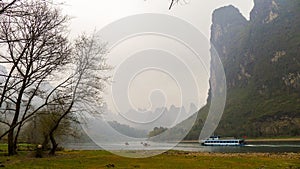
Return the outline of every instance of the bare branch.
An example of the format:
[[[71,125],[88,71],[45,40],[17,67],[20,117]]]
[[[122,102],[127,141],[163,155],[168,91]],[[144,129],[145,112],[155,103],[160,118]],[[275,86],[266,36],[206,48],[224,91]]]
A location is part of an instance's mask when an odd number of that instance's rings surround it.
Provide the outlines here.
[[[12,0],[10,3],[6,4],[3,2],[1,2],[1,6],[2,8],[0,10],[0,16],[2,14],[9,8],[19,0]]]
[[[174,5],[179,3],[183,5],[190,3],[190,0],[171,0],[169,8],[170,11],[171,9]]]

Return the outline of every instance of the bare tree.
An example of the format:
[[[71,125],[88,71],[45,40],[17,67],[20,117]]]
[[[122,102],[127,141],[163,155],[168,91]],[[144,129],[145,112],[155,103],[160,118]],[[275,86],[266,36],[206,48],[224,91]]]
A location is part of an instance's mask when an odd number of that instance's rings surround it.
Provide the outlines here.
[[[49,90],[42,89],[45,85],[47,81],[51,81],[52,76],[64,66],[70,62],[71,52],[71,48],[67,38],[67,29],[66,25],[68,18],[62,15],[60,11],[46,2],[36,1],[24,1],[22,4],[16,7],[17,15],[11,15],[7,14],[1,16],[0,25],[0,38],[2,51],[0,54],[0,64],[8,68],[8,74],[0,74],[5,80],[0,86],[1,95],[0,102],[0,112],[7,117],[1,122],[8,125],[8,130],[0,136],[0,138],[8,133],[8,152],[10,156],[16,154],[17,139],[21,128],[24,123],[37,112],[55,100],[52,96],[56,88]],[[18,128],[17,132],[14,131],[17,126]]]
[[[8,149],[9,155],[14,155],[16,152],[18,137],[23,126],[34,117],[36,118],[38,112],[46,112],[48,117],[53,117],[51,123],[47,132],[52,145],[51,154],[55,153],[57,146],[55,135],[59,127],[64,120],[75,117],[73,113],[78,112],[86,112],[99,113],[95,107],[102,101],[102,94],[105,84],[109,79],[104,72],[110,70],[105,61],[105,44],[101,43],[96,34],[90,37],[83,35],[76,40],[73,49],[68,42],[66,25],[68,18],[62,15],[59,10],[47,2],[33,1],[23,1],[21,5],[14,8],[18,13],[2,15],[0,22],[0,43],[2,48],[5,49],[0,55],[0,63],[9,70],[5,73],[0,73],[2,80],[0,83],[1,96],[0,101],[0,122],[8,126],[6,131],[0,135],[1,138],[8,134]],[[66,71],[62,80],[55,87],[48,84],[54,80],[61,70]]]
[[[75,42],[73,56],[73,63],[75,68],[71,77],[70,84],[63,92],[68,95],[68,99],[64,99],[64,103],[62,103],[60,108],[61,113],[59,118],[55,120],[53,127],[50,129],[49,136],[52,146],[51,150],[49,154],[54,155],[58,145],[55,139],[54,133],[58,128],[62,121],[67,117],[74,117],[74,113],[80,112],[83,113],[99,113],[99,106],[103,100],[102,98],[104,89],[107,82],[109,82],[110,76],[107,76],[107,72],[112,68],[106,64],[106,44],[102,43],[97,35],[93,34],[91,37],[84,35],[80,36]]]

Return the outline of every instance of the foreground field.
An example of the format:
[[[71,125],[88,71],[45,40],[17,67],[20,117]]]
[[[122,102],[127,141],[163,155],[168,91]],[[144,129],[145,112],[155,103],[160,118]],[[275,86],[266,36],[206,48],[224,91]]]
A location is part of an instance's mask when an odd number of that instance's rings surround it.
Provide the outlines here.
[[[174,151],[170,151],[154,157],[142,159],[133,159],[120,157],[104,151],[64,151],[59,153],[54,157],[34,158],[33,152],[21,152],[18,156],[10,157],[2,155],[0,157],[0,165],[4,165],[5,168],[90,168],[124,168],[122,169],[131,168],[137,168],[156,169],[160,168],[163,169],[167,168],[178,169],[183,169],[187,168],[190,169],[201,168],[205,169],[212,168],[210,169],[219,168],[234,168],[238,169],[243,168],[252,168],[256,169],[260,168],[269,169],[281,168],[294,169],[300,169],[300,154],[291,153],[285,154],[237,154],[203,153],[198,153]]]

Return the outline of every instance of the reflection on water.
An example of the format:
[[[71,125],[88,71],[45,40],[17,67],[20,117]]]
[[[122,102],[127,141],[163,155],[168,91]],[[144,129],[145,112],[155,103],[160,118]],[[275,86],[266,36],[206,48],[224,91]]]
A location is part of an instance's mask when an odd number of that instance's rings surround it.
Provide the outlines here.
[[[212,152],[233,153],[238,153],[259,152],[263,153],[280,152],[300,152],[300,142],[255,142],[247,144],[244,146],[202,146],[198,144],[192,143],[181,143],[174,149],[178,150],[194,151],[205,152]]]
[[[243,153],[254,152],[269,153],[274,152],[272,153],[283,152],[300,152],[300,141],[296,141],[292,142],[255,142],[247,144],[244,146],[202,146],[198,143],[180,143],[172,150],[188,151],[203,152],[209,152],[232,153]],[[122,143],[111,145],[112,149],[115,149],[116,147],[121,150],[166,150],[173,144],[167,144],[165,143],[161,144],[152,142],[148,142],[149,146],[144,146],[139,143],[130,143],[129,141],[128,145]],[[73,143],[65,145],[66,149],[85,150],[100,150],[102,148],[93,143]]]

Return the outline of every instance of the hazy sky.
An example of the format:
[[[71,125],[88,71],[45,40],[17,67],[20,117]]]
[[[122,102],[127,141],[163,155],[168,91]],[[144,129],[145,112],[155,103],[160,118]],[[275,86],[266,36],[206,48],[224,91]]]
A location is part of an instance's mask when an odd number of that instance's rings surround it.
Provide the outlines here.
[[[240,9],[241,13],[247,18],[249,17],[249,13],[253,6],[253,0],[210,0],[206,1],[202,0],[184,0],[190,2],[188,5],[181,4],[174,6],[172,10],[168,10],[170,0],[90,0],[86,1],[80,0],[56,0],[61,2],[65,2],[64,11],[69,15],[73,17],[71,25],[71,29],[72,35],[76,35],[81,32],[84,31],[90,32],[96,29],[100,29],[104,26],[118,19],[135,14],[146,13],[162,13],[175,16],[183,19],[189,22],[201,30],[204,34],[208,36],[211,23],[211,15],[214,9],[231,4]]]
[[[132,108],[151,109],[156,107],[173,105],[180,106],[184,105],[188,107],[191,102],[200,102],[195,105],[203,105],[207,97],[208,81],[208,76],[203,67],[199,66],[197,71],[197,65],[188,65],[188,68],[179,66],[183,59],[179,56],[185,56],[190,54],[179,47],[168,39],[162,39],[158,40],[153,37],[143,37],[142,41],[155,42],[154,44],[146,44],[152,47],[158,44],[166,44],[161,46],[166,50],[172,43],[172,47],[169,51],[176,48],[179,58],[169,61],[170,53],[159,51],[150,52],[140,50],[147,45],[142,46],[134,45],[131,51],[131,56],[127,58],[127,62],[132,65],[129,58],[132,57],[140,58],[151,57],[154,52],[157,56],[151,58],[164,58],[160,60],[155,60],[160,63],[153,63],[153,65],[164,67],[163,65],[171,65],[171,67],[165,66],[167,70],[154,68],[149,69],[146,64],[143,70],[135,72],[135,77],[131,77],[130,84],[119,84],[126,85],[128,95]],[[174,16],[182,19],[190,23],[203,33],[205,37],[209,39],[211,20],[211,16],[214,9],[231,4],[240,9],[241,12],[248,20],[250,11],[253,7],[253,0],[188,0],[189,4],[179,4],[168,10],[170,0],[90,0],[86,1],[80,0],[64,0],[63,11],[73,18],[70,25],[71,37],[75,37],[82,32],[88,33],[99,30],[105,26],[119,19],[136,14],[151,13],[159,13]],[[115,62],[108,60],[109,63],[118,68],[116,71],[122,71],[127,73],[127,75],[119,75],[119,79],[114,79],[117,81],[125,81],[121,78],[125,77],[130,73],[134,72],[134,70],[123,68],[121,64],[124,64],[124,58],[113,57],[114,60],[120,60]],[[131,41],[129,40],[118,47],[114,53],[118,53],[118,57],[122,52],[123,56],[133,44],[137,44],[140,39],[136,38]],[[186,100],[182,100],[182,88],[190,88],[186,93],[196,93],[200,95],[198,99],[192,99],[192,97]],[[197,86],[200,91],[196,92],[193,87],[189,86],[187,80],[179,80],[185,78],[194,80],[201,83]],[[112,99],[108,99],[108,104],[110,109],[122,111],[126,111],[129,107],[125,105],[118,108],[112,108],[113,104]],[[192,71],[202,72],[195,75],[196,78],[188,77],[186,72],[193,66]],[[135,66],[144,65],[143,60],[140,60]],[[183,85],[179,86],[182,81],[187,82]],[[133,50],[140,51],[133,55]],[[209,60],[204,60],[209,66]],[[152,63],[154,59],[147,61]],[[171,74],[165,70],[172,71]],[[186,62],[192,63],[190,60]]]

